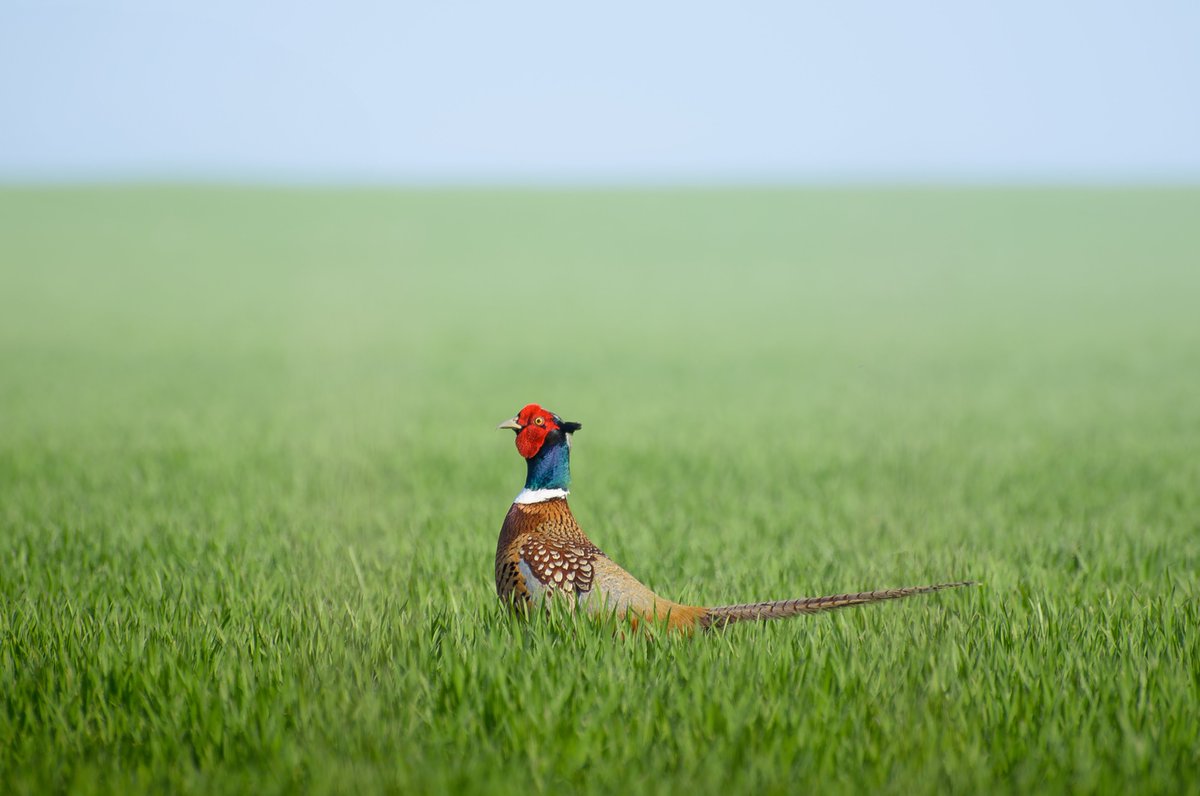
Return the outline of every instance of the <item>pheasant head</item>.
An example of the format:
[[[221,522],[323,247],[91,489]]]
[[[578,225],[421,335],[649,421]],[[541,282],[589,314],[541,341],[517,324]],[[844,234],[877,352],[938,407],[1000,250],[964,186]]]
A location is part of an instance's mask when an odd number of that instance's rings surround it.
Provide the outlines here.
[[[527,460],[527,476],[525,489],[531,491],[552,489],[566,491],[570,482],[569,459],[571,434],[582,428],[580,423],[565,421],[556,414],[536,404],[528,404],[514,417],[500,424],[498,429],[510,429],[516,432],[516,445],[518,452]]]

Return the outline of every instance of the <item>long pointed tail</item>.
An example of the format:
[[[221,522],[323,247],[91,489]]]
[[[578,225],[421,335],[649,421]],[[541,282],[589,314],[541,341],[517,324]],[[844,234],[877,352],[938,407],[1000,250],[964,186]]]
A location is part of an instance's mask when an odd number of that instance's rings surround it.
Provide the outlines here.
[[[703,628],[720,627],[734,622],[779,619],[804,614],[809,614],[851,606],[896,599],[948,589],[974,585],[976,581],[962,581],[957,582],[857,593],[714,607],[705,608],[697,623]]]

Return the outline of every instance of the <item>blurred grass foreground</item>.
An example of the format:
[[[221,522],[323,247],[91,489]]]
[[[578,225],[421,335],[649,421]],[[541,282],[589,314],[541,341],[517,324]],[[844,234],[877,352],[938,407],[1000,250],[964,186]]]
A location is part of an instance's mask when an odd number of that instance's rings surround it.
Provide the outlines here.
[[[406,191],[129,188],[0,190],[0,792],[354,792],[597,792],[1022,791],[1197,792],[1200,705],[1200,190],[980,190]],[[978,577],[984,585],[959,593],[686,639],[618,638],[585,623],[514,625],[497,607],[491,576],[496,532],[525,470],[497,423],[534,400],[578,421],[572,505],[584,528],[613,557],[666,596],[711,604]]]

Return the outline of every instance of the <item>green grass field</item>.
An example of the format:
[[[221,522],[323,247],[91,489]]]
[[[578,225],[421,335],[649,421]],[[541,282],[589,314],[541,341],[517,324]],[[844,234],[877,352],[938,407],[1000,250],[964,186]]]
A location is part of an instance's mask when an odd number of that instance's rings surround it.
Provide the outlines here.
[[[554,192],[101,188],[0,190],[0,792],[444,792],[542,793],[1200,792],[1200,190],[919,190]],[[611,628],[558,616],[524,627],[499,610],[492,579],[496,535],[525,470],[500,422],[533,400],[585,425],[574,443],[572,509],[596,543],[666,596],[710,605],[976,577],[970,590],[686,638],[615,637]]]

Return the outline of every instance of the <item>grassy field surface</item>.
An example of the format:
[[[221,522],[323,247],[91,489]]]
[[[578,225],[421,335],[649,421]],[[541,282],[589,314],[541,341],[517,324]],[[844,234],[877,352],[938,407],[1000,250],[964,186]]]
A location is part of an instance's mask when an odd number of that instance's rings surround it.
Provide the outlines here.
[[[539,793],[1200,792],[1200,190],[460,192],[130,188],[0,190],[0,792],[444,792]],[[499,610],[492,573],[496,534],[525,469],[499,422],[533,400],[585,425],[574,443],[572,507],[584,529],[613,557],[665,596],[712,605],[975,577],[978,588],[691,638],[614,637],[612,629],[558,615],[523,627]]]

